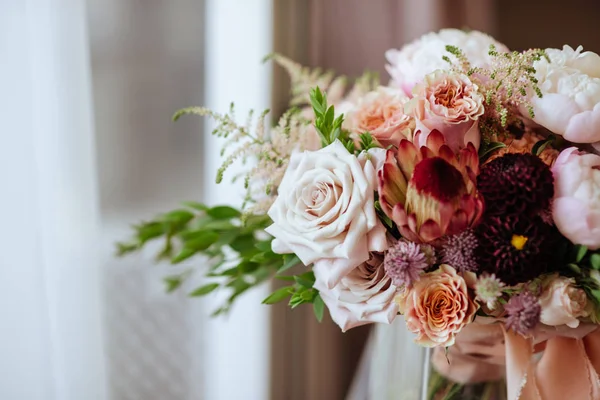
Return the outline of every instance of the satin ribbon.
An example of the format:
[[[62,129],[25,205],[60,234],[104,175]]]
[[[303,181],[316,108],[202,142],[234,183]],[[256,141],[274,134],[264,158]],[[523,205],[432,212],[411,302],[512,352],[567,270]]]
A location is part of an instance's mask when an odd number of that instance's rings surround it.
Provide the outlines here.
[[[596,325],[582,324],[576,329],[565,327],[547,327],[539,328],[532,337],[527,338],[505,330],[501,323],[489,323],[484,319],[484,323],[474,323],[465,327],[457,337],[455,345],[449,348],[447,354],[443,348],[436,348],[433,354],[432,364],[439,373],[451,380],[465,384],[492,381],[506,377],[508,400],[600,400],[600,383],[598,373],[600,369],[600,330]]]

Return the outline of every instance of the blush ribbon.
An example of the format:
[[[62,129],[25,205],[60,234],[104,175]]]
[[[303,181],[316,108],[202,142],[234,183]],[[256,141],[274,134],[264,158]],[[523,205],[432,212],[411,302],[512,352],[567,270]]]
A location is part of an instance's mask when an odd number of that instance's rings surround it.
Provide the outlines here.
[[[457,336],[455,345],[449,348],[447,354],[443,348],[434,349],[432,363],[435,369],[444,376],[453,381],[464,384],[472,384],[506,378],[508,400],[600,400],[600,384],[598,372],[600,368],[600,330],[597,325],[583,324],[576,328],[545,326],[536,330],[534,335],[527,338],[505,330],[502,323],[472,323],[465,327]]]

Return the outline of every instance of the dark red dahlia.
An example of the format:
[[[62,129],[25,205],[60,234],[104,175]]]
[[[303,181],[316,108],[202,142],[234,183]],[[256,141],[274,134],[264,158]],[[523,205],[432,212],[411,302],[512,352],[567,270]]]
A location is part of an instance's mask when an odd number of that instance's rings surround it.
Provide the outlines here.
[[[486,272],[493,273],[506,284],[512,285],[532,279],[543,273],[555,269],[557,261],[555,255],[560,238],[556,228],[546,223],[539,217],[511,216],[505,217],[489,216],[474,230],[478,241],[478,246],[475,250],[475,254],[479,268],[479,272]]]
[[[501,216],[524,215],[531,217],[538,215],[542,210],[547,210],[554,195],[553,175],[549,167],[538,157],[532,154],[509,153],[492,161],[485,165],[477,179],[477,185],[479,192],[483,197],[486,205],[486,216]]]

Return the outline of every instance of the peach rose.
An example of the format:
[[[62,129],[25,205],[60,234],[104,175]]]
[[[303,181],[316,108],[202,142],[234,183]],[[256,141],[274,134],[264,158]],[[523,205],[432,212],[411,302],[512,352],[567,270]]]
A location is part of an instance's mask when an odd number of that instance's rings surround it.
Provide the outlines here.
[[[424,146],[431,131],[438,130],[444,135],[445,142],[455,153],[466,146],[470,141],[478,150],[480,143],[480,133],[477,121],[484,112],[484,97],[478,90],[478,86],[473,83],[466,75],[438,70],[424,77],[423,82],[415,86],[413,90],[414,97],[405,108],[406,113],[411,115],[415,118],[416,124],[414,142],[417,146]]]
[[[586,293],[582,289],[575,287],[573,279],[562,277],[556,275],[543,292],[539,299],[542,309],[540,319],[542,323],[552,326],[566,325],[572,328],[577,328],[580,322],[578,318],[588,316]]]
[[[414,119],[404,113],[404,106],[408,99],[401,91],[385,87],[379,87],[378,89],[369,93],[360,100],[347,115],[345,122],[345,127],[352,132],[357,135],[368,132],[384,147],[391,145],[397,146],[401,139],[405,139],[412,140],[412,135],[415,125]]]
[[[478,308],[476,303],[469,297],[466,280],[458,274],[454,268],[446,264],[442,264],[437,270],[423,275],[411,288],[405,288],[395,299],[399,306],[400,313],[404,314],[407,327],[412,332],[417,334],[416,343],[426,347],[447,346],[454,344],[456,334],[466,325],[471,322]]]

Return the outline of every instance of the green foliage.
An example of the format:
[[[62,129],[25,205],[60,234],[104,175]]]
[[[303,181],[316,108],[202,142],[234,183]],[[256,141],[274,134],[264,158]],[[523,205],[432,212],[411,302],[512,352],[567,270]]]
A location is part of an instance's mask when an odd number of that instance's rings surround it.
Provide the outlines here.
[[[482,142],[479,149],[479,157],[480,161],[483,161],[487,159],[494,151],[507,147],[505,143],[499,142]]]
[[[313,310],[318,321],[321,322],[324,312],[325,305],[317,290],[313,288],[315,280],[314,274],[311,270],[299,275],[277,276],[278,279],[293,282],[289,285],[278,289],[263,300],[263,304],[274,304],[289,298],[288,304],[292,309],[302,304],[313,303]]]
[[[586,292],[588,298],[592,300],[595,306],[595,316],[592,317],[600,322],[600,250],[589,250],[586,246],[569,244],[569,246],[564,257],[565,263],[561,273],[574,278],[579,286]]]
[[[133,235],[129,241],[117,243],[117,255],[122,256],[142,250],[150,241],[161,240],[163,245],[156,257],[157,261],[165,261],[175,265],[185,261],[190,262],[196,257],[201,268],[191,268],[182,273],[168,276],[163,279],[166,291],[170,293],[184,288],[184,284],[196,273],[204,275],[203,284],[189,291],[189,297],[199,297],[208,295],[216,291],[227,291],[229,295],[224,305],[217,309],[213,315],[225,313],[229,310],[235,299],[248,290],[301,263],[298,257],[293,254],[282,255],[274,253],[271,249],[272,238],[264,233],[264,229],[272,223],[267,215],[246,215],[243,221],[241,212],[229,206],[222,206],[209,207],[199,202],[183,202],[183,208],[159,215],[153,219],[133,226]],[[299,275],[277,276],[281,279],[293,281],[291,285],[276,291],[263,302],[270,305],[289,297],[292,308],[305,303],[312,303],[317,317],[321,320],[323,313],[323,306],[317,290],[313,289],[314,274],[310,271]]]
[[[366,132],[359,135],[359,137],[360,142],[359,143],[361,152],[362,151],[367,151],[373,148],[378,148],[380,147],[376,140],[373,138],[370,132]]]
[[[343,114],[335,118],[335,113],[334,106],[328,106],[326,94],[325,94],[317,87],[310,91],[310,98],[312,107],[315,114],[315,128],[321,139],[322,146],[325,147],[337,140],[343,141],[344,137],[342,132]]]
[[[537,156],[539,156],[545,149],[548,145],[552,145],[555,141],[556,140],[556,136],[552,134],[550,134],[547,138],[539,141],[532,147],[531,153]]]

